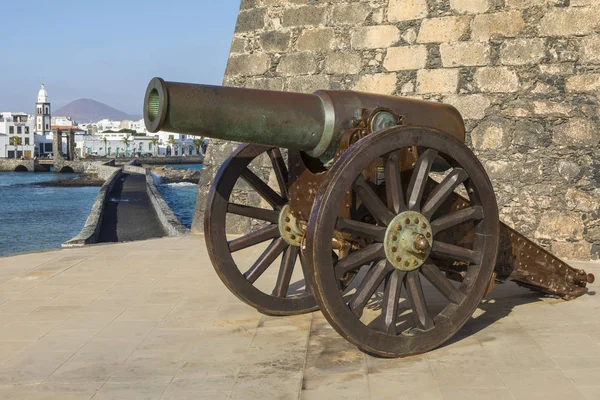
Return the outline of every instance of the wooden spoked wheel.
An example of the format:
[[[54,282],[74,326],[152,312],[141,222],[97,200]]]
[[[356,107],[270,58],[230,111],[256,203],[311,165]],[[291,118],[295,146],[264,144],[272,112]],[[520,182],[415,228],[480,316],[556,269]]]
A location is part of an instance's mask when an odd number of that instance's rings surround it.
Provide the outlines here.
[[[395,357],[423,353],[439,346],[453,336],[468,320],[486,292],[492,276],[498,247],[499,225],[497,205],[491,184],[482,166],[473,153],[462,143],[438,131],[420,127],[394,127],[361,139],[340,157],[331,169],[329,184],[319,191],[311,212],[307,235],[308,277],[322,312],[337,332],[366,352],[387,357]],[[338,260],[330,258],[333,236],[339,237],[340,231],[352,245],[352,252]],[[340,211],[351,196],[354,209],[367,208],[369,219],[353,217],[356,213],[341,218]],[[373,182],[362,173],[378,162],[385,181]],[[411,169],[402,172],[401,165],[408,152],[419,148],[419,154]],[[461,189],[469,197],[460,210],[447,205],[459,198],[455,193]],[[450,169],[436,181],[431,170],[434,164],[451,165]],[[343,289],[338,283],[340,277],[349,273],[356,274],[351,285]],[[440,163],[440,157],[449,164]]]
[[[232,154],[221,167],[214,180],[207,199],[205,215],[205,233],[209,256],[217,273],[228,289],[240,299],[261,312],[272,315],[291,315],[309,312],[317,309],[315,300],[304,280],[304,262],[298,247],[290,244],[280,234],[279,223],[288,201],[288,168],[279,148],[242,144]],[[249,226],[247,232],[238,237],[227,237],[227,227]],[[268,173],[272,169],[277,182],[275,190],[260,176],[260,171]],[[253,199],[258,205],[241,204]]]

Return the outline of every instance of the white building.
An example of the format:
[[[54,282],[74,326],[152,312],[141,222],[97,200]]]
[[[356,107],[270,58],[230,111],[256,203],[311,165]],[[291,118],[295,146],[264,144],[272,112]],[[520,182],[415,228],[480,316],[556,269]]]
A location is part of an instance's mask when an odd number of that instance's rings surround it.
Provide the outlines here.
[[[77,125],[76,121],[74,121],[72,117],[64,116],[57,116],[51,118],[52,123],[51,124],[52,126],[69,127],[77,127]]]
[[[5,112],[0,114],[0,133],[3,137],[0,150],[0,157],[9,158],[32,158],[36,155],[35,148],[34,132],[33,117],[25,113],[15,113]]]

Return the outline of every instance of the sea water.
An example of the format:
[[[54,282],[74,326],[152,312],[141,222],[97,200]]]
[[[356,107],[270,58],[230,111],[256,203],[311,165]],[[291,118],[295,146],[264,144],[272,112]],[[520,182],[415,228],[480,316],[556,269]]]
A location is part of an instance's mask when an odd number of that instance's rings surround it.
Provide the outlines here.
[[[190,228],[192,223],[198,188],[198,184],[188,183],[161,183],[159,179],[157,182],[157,187],[159,190],[165,201],[182,224],[188,228]]]
[[[83,227],[97,195],[100,187],[37,187],[35,183],[73,178],[78,178],[76,174],[32,173],[0,173],[0,256],[17,253],[46,249],[59,248],[61,244],[77,235]]]

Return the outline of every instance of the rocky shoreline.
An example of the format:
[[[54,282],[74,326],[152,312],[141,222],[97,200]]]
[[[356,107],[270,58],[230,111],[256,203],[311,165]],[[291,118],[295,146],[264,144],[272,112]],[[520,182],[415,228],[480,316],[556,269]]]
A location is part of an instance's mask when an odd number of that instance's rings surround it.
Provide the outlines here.
[[[162,167],[155,167],[151,168],[151,172],[161,178],[162,183],[180,183],[184,182],[197,184],[200,178],[201,170],[189,169],[174,169],[166,167],[160,166]]]

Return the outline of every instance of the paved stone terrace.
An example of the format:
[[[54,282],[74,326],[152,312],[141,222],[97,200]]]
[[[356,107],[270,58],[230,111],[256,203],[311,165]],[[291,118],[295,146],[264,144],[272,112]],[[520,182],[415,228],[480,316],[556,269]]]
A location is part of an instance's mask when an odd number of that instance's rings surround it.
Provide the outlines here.
[[[449,345],[425,355],[393,360],[369,357],[338,336],[319,313],[295,317],[275,318],[262,315],[234,298],[221,284],[208,261],[202,237],[188,236],[131,243],[104,245],[0,258],[0,399],[271,399],[326,399],[330,398],[357,399],[600,399],[600,296],[595,295],[600,285],[593,284],[589,294],[571,302],[545,298],[511,284],[499,285],[463,330]],[[588,264],[583,267],[600,276],[600,264]]]

